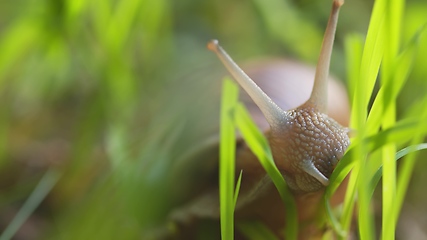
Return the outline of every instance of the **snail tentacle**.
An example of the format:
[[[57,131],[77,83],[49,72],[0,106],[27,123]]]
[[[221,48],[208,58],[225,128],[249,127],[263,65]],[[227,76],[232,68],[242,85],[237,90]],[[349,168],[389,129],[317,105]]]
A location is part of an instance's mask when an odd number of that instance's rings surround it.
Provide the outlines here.
[[[335,0],[333,4],[327,27],[325,33],[320,54],[318,62],[316,69],[315,77],[313,89],[310,97],[307,102],[321,112],[326,114],[327,108],[327,98],[328,94],[327,89],[328,84],[327,83],[329,72],[330,61],[332,52],[336,29],[338,20],[339,10],[341,6],[344,2],[343,0]]]
[[[240,85],[249,95],[257,105],[260,109],[264,115],[266,119],[272,128],[282,126],[285,121],[286,123],[287,116],[287,112],[281,109],[260,87],[238,66],[226,52],[218,43],[218,40],[211,40],[207,46],[209,50],[215,52],[224,65]]]
[[[308,160],[304,160],[301,165],[302,170],[306,171],[305,172],[313,177],[319,181],[322,185],[327,186],[329,185],[329,179],[325,176],[318,170],[314,164],[312,159]]]

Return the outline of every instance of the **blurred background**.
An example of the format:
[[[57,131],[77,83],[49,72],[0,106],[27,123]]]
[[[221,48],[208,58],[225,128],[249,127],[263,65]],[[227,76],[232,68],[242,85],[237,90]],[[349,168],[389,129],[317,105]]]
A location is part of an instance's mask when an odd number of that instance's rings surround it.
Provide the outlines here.
[[[14,239],[140,239],[149,231],[164,223],[170,210],[182,204],[200,188],[205,180],[201,177],[215,168],[215,161],[193,162],[189,160],[208,145],[218,126],[218,107],[221,79],[225,71],[215,56],[204,47],[210,39],[217,38],[238,63],[272,57],[293,59],[311,65],[316,63],[331,4],[331,0],[179,0],[128,0],[124,1],[106,0],[17,0],[0,2],[0,232],[17,230]],[[346,83],[345,37],[353,33],[363,39],[366,33],[373,2],[347,0],[341,11],[331,68],[331,72]],[[419,161],[413,177],[398,230],[405,236],[406,229],[427,229],[427,196],[423,185],[427,180],[427,162]],[[419,52],[411,75],[399,103],[399,116],[415,110],[417,99],[426,93],[427,85],[426,77],[427,37],[425,32],[420,39]],[[406,7],[403,31],[403,44],[408,41],[420,26],[426,22],[427,3],[423,0],[409,0]]]

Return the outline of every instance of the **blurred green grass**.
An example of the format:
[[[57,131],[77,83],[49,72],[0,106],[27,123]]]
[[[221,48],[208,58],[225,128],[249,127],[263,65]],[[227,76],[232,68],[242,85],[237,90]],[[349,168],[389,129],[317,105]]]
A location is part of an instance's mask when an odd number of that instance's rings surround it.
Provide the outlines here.
[[[288,57],[314,64],[320,50],[320,43],[330,6],[323,1],[200,1],[132,0],[124,1],[40,0],[1,1],[0,9],[0,132],[0,232],[7,227],[44,175],[53,170],[61,175],[57,184],[17,233],[17,239],[94,239],[140,238],[145,232],[163,222],[170,209],[201,191],[204,183],[212,180],[213,176],[203,179],[215,166],[215,152],[208,164],[185,161],[189,156],[197,156],[198,150],[212,145],[209,137],[217,131],[219,119],[219,92],[208,91],[220,85],[224,71],[215,58],[205,48],[206,41],[216,37],[240,60],[270,56]],[[344,37],[350,33],[365,34],[372,5],[370,1],[347,1],[341,12],[332,64],[332,72],[345,80]],[[397,119],[416,115],[424,108],[427,70],[423,65],[427,52],[427,40],[425,32],[420,38],[418,53],[411,73],[397,103]],[[427,212],[422,183],[427,180],[422,170],[427,163],[419,162],[409,189],[406,209],[417,209],[406,214],[422,222],[420,213]],[[407,2],[402,38],[403,45],[408,42],[420,25],[424,23],[427,4],[420,0]]]

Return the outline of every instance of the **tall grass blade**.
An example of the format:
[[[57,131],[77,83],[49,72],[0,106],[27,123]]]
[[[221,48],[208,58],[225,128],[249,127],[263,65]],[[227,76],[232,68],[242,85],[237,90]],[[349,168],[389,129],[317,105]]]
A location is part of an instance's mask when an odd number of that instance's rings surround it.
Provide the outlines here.
[[[395,157],[395,161],[397,161],[410,154],[416,152],[427,149],[427,143],[420,143],[422,144],[412,145],[401,150],[396,153]],[[375,173],[370,182],[370,189],[369,187],[370,195],[372,196],[379,181],[383,175],[383,166],[380,166],[376,172]],[[411,159],[406,159],[409,160]]]
[[[400,170],[400,175],[397,184],[396,203],[395,212],[395,221],[397,224],[399,214],[406,194],[410,179],[411,179],[415,164],[415,160],[416,154],[410,154],[407,158],[403,163]],[[426,133],[423,130],[425,127],[427,119],[427,108],[424,108],[420,115],[416,133],[412,134],[413,138],[410,145],[415,145],[423,141]],[[427,101],[427,97],[423,97],[422,101],[426,107]],[[413,150],[413,148],[408,148],[407,152]]]
[[[385,47],[381,75],[381,79],[383,84],[383,88],[388,89],[383,93],[390,96],[390,86],[395,84],[395,75],[393,69],[398,53],[400,46],[400,42],[401,22],[404,8],[403,6],[405,1],[401,0],[386,1],[386,7],[384,25],[384,33],[388,36],[388,40],[384,42]],[[382,201],[382,229],[381,233],[382,239],[395,239],[395,224],[394,217],[395,211],[393,210],[396,193],[396,163],[394,157],[396,150],[396,144],[388,144],[382,148],[382,162],[384,170],[383,174]],[[387,128],[393,126],[396,121],[396,99],[388,96],[382,104],[383,105],[389,105],[389,108],[385,108],[381,122],[382,128]]]
[[[366,122],[368,105],[378,74],[381,61],[383,56],[384,46],[383,42],[385,39],[383,28],[385,5],[385,1],[379,0],[374,3],[374,6],[363,51],[359,77],[356,84],[355,91],[352,95],[354,98],[352,104],[351,128],[357,131],[355,142],[361,142],[356,148],[355,154],[351,156],[357,158],[356,175],[350,176],[350,182],[357,184],[359,212],[358,217],[359,234],[362,239],[373,239],[375,235],[372,215],[370,211],[370,204],[369,197],[366,190],[368,185],[367,178],[368,175],[366,167],[367,153],[363,140],[366,135],[366,130],[365,126]],[[352,212],[353,206],[352,200],[344,203],[343,211],[348,213]],[[347,196],[355,196],[356,189],[348,188]],[[342,222],[346,223],[350,222],[351,214],[343,216]]]
[[[244,139],[254,154],[255,154],[275,185],[286,207],[286,220],[285,239],[297,239],[298,227],[296,205],[294,200],[280,172],[275,165],[268,142],[252,120],[249,114],[243,105],[239,103],[236,108],[236,123],[243,136]]]
[[[238,87],[229,79],[225,79],[223,83],[223,90],[221,103],[220,124],[220,151],[219,174],[220,198],[220,215],[221,233],[222,239],[230,240],[234,239],[234,217],[235,195],[234,187],[235,179],[235,130],[233,117],[233,113],[238,97]]]
[[[391,99],[396,99],[401,90],[406,82],[411,69],[413,65],[414,60],[417,54],[418,46],[419,39],[421,35],[426,28],[426,25],[422,25],[416,33],[412,38],[409,43],[405,46],[400,54],[396,58],[394,61],[392,70],[392,80],[387,82],[379,91],[374,101],[370,112],[368,117],[367,124],[367,132],[374,132],[378,129],[382,119],[384,118],[383,112],[390,108],[391,103],[392,103]]]
[[[350,35],[345,38],[345,47],[346,59],[347,67],[346,65],[347,70],[348,88],[350,96],[349,97],[352,102],[355,98],[354,96],[357,83],[359,78],[360,70],[360,63],[362,58],[363,46],[363,40],[361,36],[353,34],[355,35]]]
[[[424,136],[427,132],[427,125],[423,124],[427,120],[427,116],[422,118],[414,120],[410,119],[403,120],[398,122],[392,127],[367,138],[363,140],[363,144],[365,147],[366,152],[372,152],[390,143],[402,144],[412,139],[415,135]],[[331,183],[326,190],[325,195],[328,200],[331,197],[340,184],[352,169],[352,175],[357,175],[359,171],[357,162],[354,156],[357,154],[359,142],[358,144],[357,142],[352,144],[338,164],[330,178]],[[334,227],[343,232],[348,232],[348,228],[351,221],[352,214],[355,201],[354,202],[356,192],[347,190],[346,197],[343,207],[343,213],[341,219],[341,223],[340,227]],[[368,186],[366,190],[368,195],[368,201],[370,201],[371,194],[369,191],[370,182],[368,180]],[[357,178],[352,178],[351,176],[348,186],[352,186],[356,184],[350,181],[357,181]]]
[[[427,125],[423,123],[427,120],[427,116],[423,117],[424,118],[413,120],[415,119],[408,119],[399,121],[392,127],[376,134],[365,139],[363,144],[366,146],[366,151],[370,152],[374,151],[387,144],[390,143],[402,144],[412,139],[416,134],[423,135],[427,134]],[[355,165],[356,161],[354,157],[356,149],[358,143],[354,143],[347,151],[347,152],[340,161],[332,174],[330,178],[331,183],[326,190],[326,194],[329,198],[335,192],[339,185],[348,174]]]
[[[243,170],[241,170],[237,181],[236,184],[234,196],[234,208],[236,205],[240,189],[242,178],[242,176]]]
[[[46,196],[51,190],[59,179],[60,175],[55,169],[49,169],[44,175],[36,187],[12,221],[9,224],[1,235],[0,240],[7,240],[12,239],[15,234],[40,204]]]
[[[342,226],[334,215],[333,213],[328,199],[329,199],[325,194],[324,201],[325,206],[327,217],[328,215],[328,219],[334,231],[341,237],[346,237],[347,235],[347,233],[343,230]]]

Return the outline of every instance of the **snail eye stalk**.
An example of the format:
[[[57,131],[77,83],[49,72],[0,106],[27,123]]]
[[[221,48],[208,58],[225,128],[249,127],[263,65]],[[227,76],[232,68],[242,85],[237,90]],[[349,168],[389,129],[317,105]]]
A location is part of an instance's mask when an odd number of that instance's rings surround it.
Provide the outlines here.
[[[207,46],[209,50],[215,52],[224,65],[235,79],[240,85],[249,95],[261,110],[271,127],[273,128],[282,125],[287,116],[286,110],[284,111],[264,92],[261,89],[232,59],[219,44],[217,40],[211,40]]]

